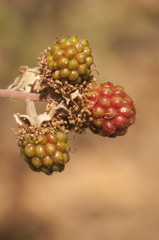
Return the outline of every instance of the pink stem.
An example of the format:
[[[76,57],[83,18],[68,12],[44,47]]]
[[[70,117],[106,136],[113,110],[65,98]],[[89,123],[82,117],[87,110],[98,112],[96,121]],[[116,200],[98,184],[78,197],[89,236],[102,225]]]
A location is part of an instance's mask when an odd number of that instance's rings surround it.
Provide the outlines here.
[[[22,100],[27,101],[25,100],[38,101],[46,101],[46,99],[42,94],[30,93],[26,92],[22,92],[10,90],[6,90],[0,89],[0,97],[9,98],[13,99]]]

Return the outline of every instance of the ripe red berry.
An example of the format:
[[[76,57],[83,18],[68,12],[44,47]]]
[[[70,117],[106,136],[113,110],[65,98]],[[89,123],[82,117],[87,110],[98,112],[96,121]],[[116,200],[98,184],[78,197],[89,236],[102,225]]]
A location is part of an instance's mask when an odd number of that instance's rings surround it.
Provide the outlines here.
[[[106,108],[105,111],[104,118],[107,119],[111,119],[116,115],[117,111],[117,109],[113,107],[109,106],[111,107]]]
[[[127,119],[124,115],[120,114],[121,115],[116,115],[113,119],[114,123],[116,126],[116,127],[120,128],[125,127],[127,123]]]
[[[122,97],[117,96],[113,96],[111,99],[111,106],[112,106],[117,109],[123,106],[123,101]]]
[[[128,127],[135,122],[136,113],[134,105],[132,100],[125,92],[122,86],[116,86],[109,82],[105,82],[100,85],[92,85],[92,89],[86,94],[85,101],[85,107],[89,109],[92,115],[92,120],[89,120],[89,125],[93,132],[98,132],[100,135],[105,136],[113,137],[120,136],[126,134]]]
[[[110,132],[111,133],[115,132],[116,128],[115,124],[112,120],[108,120],[104,122],[103,127],[106,132]]]
[[[131,116],[132,112],[132,110],[130,106],[126,105],[125,105],[123,106],[119,109],[119,111],[120,113],[124,115],[124,116],[128,118],[129,117]]]
[[[100,91],[100,95],[104,95],[105,96],[110,97],[114,94],[113,93],[110,87],[101,87]]]
[[[125,97],[125,93],[123,88],[119,86],[118,87],[114,87],[113,90],[113,95],[122,97],[123,99]]]

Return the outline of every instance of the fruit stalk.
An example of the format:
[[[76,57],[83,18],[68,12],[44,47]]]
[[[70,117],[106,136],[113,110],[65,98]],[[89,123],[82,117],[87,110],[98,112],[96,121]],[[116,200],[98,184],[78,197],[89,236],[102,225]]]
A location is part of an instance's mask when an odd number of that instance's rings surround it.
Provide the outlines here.
[[[47,101],[44,95],[35,93],[22,92],[10,90],[4,89],[0,89],[0,97],[9,98],[18,100],[22,100],[27,101],[25,100],[38,101]]]

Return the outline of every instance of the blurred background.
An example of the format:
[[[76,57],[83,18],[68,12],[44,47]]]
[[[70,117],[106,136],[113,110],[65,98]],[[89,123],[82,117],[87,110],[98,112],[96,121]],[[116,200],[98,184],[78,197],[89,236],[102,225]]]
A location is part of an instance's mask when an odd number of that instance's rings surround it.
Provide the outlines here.
[[[114,83],[123,85],[130,96],[134,99],[137,110],[137,121],[129,130],[126,136],[112,139],[96,136],[88,130],[85,135],[75,135],[72,141],[72,150],[78,149],[70,154],[71,159],[64,172],[50,176],[32,172],[20,157],[14,134],[10,129],[17,128],[13,116],[16,112],[25,113],[25,102],[5,99],[0,99],[0,134],[1,138],[0,151],[0,240],[64,240],[159,240],[159,150],[158,137],[159,129],[158,125],[159,113],[158,103],[159,95],[159,0],[135,0],[131,1],[123,0],[82,0],[78,1],[68,0],[29,0],[25,1],[17,0],[0,0],[0,88],[7,88],[18,74],[19,65],[28,65],[32,67],[37,65],[36,59],[38,54],[53,43],[57,37],[62,37],[70,35],[75,35],[89,40],[97,68],[100,74],[97,78],[101,81],[110,81]]]

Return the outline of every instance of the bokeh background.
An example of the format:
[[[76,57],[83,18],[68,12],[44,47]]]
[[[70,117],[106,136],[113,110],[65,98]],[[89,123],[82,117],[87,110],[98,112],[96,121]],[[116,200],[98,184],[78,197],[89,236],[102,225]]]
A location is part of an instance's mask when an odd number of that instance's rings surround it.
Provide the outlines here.
[[[71,159],[64,172],[50,176],[32,172],[20,157],[19,150],[16,144],[16,139],[11,129],[17,127],[12,115],[17,112],[25,113],[25,102],[5,99],[0,99],[0,134],[1,138],[0,149],[0,240],[75,240],[159,240],[159,145],[158,141],[159,129],[159,109],[158,105],[159,95],[159,0],[153,0],[82,0],[78,1],[68,0],[29,0],[25,1],[17,0],[0,0],[0,88],[7,88],[18,74],[19,65],[28,65],[33,68],[37,63],[36,58],[39,53],[54,42],[56,37],[61,37],[69,35],[75,35],[89,40],[97,68],[100,74],[97,78],[101,81],[109,81],[123,85],[136,104],[137,112],[137,121],[129,130],[126,136],[113,139],[105,138],[94,135],[88,130],[85,135],[71,135],[72,141],[72,148]]]

